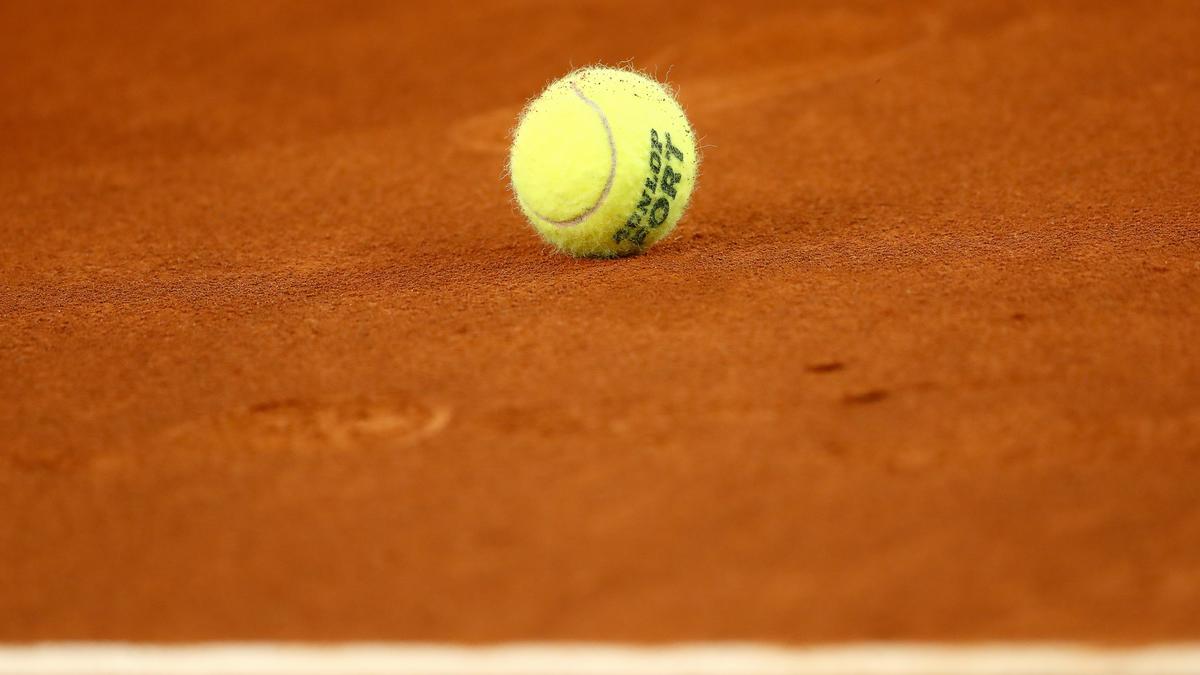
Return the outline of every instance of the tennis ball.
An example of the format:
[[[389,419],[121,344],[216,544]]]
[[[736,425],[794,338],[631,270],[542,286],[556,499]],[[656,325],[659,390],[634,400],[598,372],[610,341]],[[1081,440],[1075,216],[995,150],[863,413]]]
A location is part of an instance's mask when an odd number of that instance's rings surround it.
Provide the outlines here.
[[[543,239],[573,256],[614,257],[640,253],[671,231],[682,216],[696,183],[698,167],[695,135],[684,113],[668,89],[648,77],[627,70],[603,67],[586,67],[555,81],[527,105],[514,132],[509,165],[512,188],[520,208]]]

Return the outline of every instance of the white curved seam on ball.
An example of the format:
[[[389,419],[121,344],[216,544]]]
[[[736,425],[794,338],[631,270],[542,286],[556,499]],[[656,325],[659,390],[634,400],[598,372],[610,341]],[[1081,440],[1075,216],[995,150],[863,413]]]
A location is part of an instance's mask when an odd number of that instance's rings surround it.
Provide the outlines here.
[[[580,224],[598,210],[604,202],[611,190],[614,183],[617,164],[617,153],[614,136],[608,120],[602,108],[583,93],[573,81],[571,87],[584,103],[591,107],[599,117],[606,133],[610,151],[610,169],[605,186],[594,204],[579,215],[567,220],[555,220],[545,216],[527,205],[531,213],[550,224],[565,228]]]

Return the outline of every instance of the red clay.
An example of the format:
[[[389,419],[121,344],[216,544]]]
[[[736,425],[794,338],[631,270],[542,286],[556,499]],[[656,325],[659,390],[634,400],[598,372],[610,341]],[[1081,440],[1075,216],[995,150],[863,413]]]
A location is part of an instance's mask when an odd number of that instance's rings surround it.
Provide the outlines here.
[[[640,639],[1069,639],[1130,642],[1200,637],[1200,19],[1193,3],[654,3],[432,3],[57,3],[0,2],[0,615],[0,640],[393,639],[417,640]],[[524,100],[573,65],[627,60],[674,82],[707,148],[695,205],[676,233],[642,258],[578,262],[550,252],[519,217],[503,182],[507,132]]]

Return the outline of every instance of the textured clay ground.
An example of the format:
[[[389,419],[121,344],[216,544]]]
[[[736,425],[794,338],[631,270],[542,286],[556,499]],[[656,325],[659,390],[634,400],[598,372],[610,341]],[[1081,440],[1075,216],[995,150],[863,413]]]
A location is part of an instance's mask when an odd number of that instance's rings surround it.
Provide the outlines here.
[[[473,3],[311,2],[9,2],[0,6],[0,640],[192,639],[629,640],[1066,639],[1130,642],[1200,637],[1200,14],[1193,3],[1001,2]],[[676,84],[707,150],[694,207],[676,232],[644,257],[615,261],[573,261],[547,250],[518,215],[503,184],[507,132],[525,99],[573,65],[627,60]]]

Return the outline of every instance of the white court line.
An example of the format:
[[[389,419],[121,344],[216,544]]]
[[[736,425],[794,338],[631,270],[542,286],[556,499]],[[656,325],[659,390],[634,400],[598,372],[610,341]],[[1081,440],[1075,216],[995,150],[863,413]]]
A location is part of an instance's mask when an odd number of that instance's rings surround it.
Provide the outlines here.
[[[875,643],[801,647],[748,643],[694,643],[660,646],[577,643],[527,643],[472,647],[443,644],[359,643],[321,645],[297,643],[207,643],[175,646],[108,643],[53,643],[0,646],[0,674],[7,675],[202,675],[311,675],[315,674],[360,675],[927,675],[1200,675],[1200,642],[1160,644],[1133,648],[1108,648],[1052,643],[949,645],[933,643]]]

